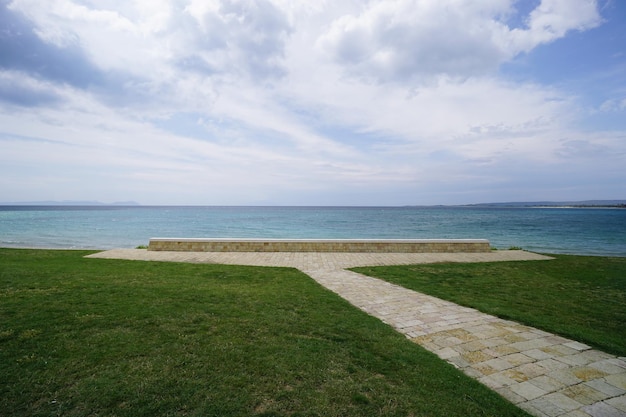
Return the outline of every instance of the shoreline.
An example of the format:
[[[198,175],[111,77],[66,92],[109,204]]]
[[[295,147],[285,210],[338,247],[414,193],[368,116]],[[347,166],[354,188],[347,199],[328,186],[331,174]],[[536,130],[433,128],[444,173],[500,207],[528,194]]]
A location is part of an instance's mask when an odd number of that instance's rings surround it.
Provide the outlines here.
[[[122,247],[99,248],[91,247],[48,247],[26,246],[7,246],[0,244],[0,250],[10,249],[11,250],[31,250],[54,251],[92,251],[96,253],[119,250],[137,250],[148,251],[146,247],[134,247],[136,248]],[[512,249],[506,248],[492,248],[490,253],[497,252],[522,251],[535,254],[549,256],[556,256],[560,255],[569,256],[589,257],[610,258],[626,258],[626,255],[609,254],[589,253],[555,252],[540,252],[523,248]],[[249,253],[257,253],[255,252],[221,252],[224,253],[242,254]],[[296,253],[294,252],[273,252],[276,253]],[[219,252],[203,252],[206,253],[221,253]],[[204,253],[202,252],[188,252],[191,253]],[[330,253],[341,253],[339,252],[327,252]],[[393,254],[398,252],[388,252]],[[312,253],[321,253],[319,252],[309,252]]]

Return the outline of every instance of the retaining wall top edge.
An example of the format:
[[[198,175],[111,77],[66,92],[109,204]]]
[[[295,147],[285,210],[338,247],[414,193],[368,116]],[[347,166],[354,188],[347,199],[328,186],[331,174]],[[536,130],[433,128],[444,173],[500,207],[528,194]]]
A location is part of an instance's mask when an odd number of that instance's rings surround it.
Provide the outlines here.
[[[344,243],[342,242],[351,243],[428,243],[489,243],[488,239],[278,239],[248,238],[150,238],[150,241],[159,242],[216,242],[220,243],[225,242],[251,242],[255,243],[266,242],[289,243],[305,243],[309,242],[316,243]]]

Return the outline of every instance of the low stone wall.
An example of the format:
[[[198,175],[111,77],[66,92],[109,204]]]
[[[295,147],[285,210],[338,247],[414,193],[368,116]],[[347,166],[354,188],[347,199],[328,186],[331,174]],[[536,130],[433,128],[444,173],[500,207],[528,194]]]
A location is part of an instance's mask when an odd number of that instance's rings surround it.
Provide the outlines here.
[[[316,239],[299,240],[283,239],[215,239],[193,238],[152,238],[149,244],[148,250],[153,251],[221,252],[337,252],[360,253],[470,253],[487,252],[491,251],[489,241],[484,239],[382,239],[372,240],[332,239],[328,240]]]

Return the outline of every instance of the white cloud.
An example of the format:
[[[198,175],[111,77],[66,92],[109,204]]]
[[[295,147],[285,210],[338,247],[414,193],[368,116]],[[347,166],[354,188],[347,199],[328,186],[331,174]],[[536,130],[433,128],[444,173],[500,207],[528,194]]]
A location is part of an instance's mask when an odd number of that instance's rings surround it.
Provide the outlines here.
[[[31,78],[17,71],[6,71],[0,70],[0,101],[8,102],[25,106],[34,106],[61,100],[62,91],[53,84],[48,82]]]
[[[175,36],[179,38],[171,52],[174,59],[181,64],[194,66],[207,74],[227,72],[232,75],[253,75],[255,79],[282,75],[282,64],[284,44],[291,29],[287,17],[283,12],[267,0],[244,1],[240,0],[224,0],[210,2],[192,1],[178,14],[172,17],[172,24],[175,31]],[[192,22],[186,19],[186,15],[191,16]]]
[[[52,54],[69,49],[83,52],[81,73],[99,71],[98,79],[73,84],[68,77],[53,78],[21,61],[19,69],[0,69],[0,92],[5,100],[0,114],[1,166],[10,167],[13,180],[33,192],[44,189],[32,177],[54,177],[58,187],[69,184],[63,199],[136,200],[146,203],[230,204],[259,203],[350,203],[348,195],[360,196],[357,204],[376,204],[375,197],[396,195],[390,204],[418,203],[419,193],[466,193],[468,183],[484,189],[509,184],[526,170],[548,173],[568,159],[589,166],[594,159],[614,155],[604,165],[616,170],[625,151],[622,136],[581,133],[572,128],[582,109],[573,93],[537,83],[505,81],[498,71],[500,65],[533,48],[568,35],[568,31],[589,29],[600,23],[594,2],[546,1],[526,16],[518,16],[515,0],[451,1],[406,0],[293,2],[285,0],[216,0],[136,1],[14,0],[9,7],[27,17]],[[605,104],[606,110],[624,107],[620,101]],[[0,187],[17,194],[19,187],[4,183]],[[508,24],[513,16],[523,24]],[[89,193],[89,198],[69,195]]]
[[[594,1],[584,0],[569,1],[555,0],[545,0],[528,16],[528,28],[510,28],[506,22],[507,16],[513,12],[514,0],[480,1],[392,0],[383,2],[371,2],[359,13],[341,16],[332,23],[328,31],[319,38],[318,45],[339,64],[346,67],[351,74],[380,81],[404,81],[408,79],[423,78],[444,74],[448,76],[461,77],[480,75],[492,72],[501,64],[522,52],[527,52],[540,44],[553,41],[563,36],[570,30],[584,30],[598,25],[601,21]]]
[[[62,48],[78,46],[83,49],[95,65],[105,71],[115,70],[137,75],[146,75],[159,66],[161,48],[155,38],[147,36],[140,21],[132,21],[119,10],[85,6],[70,0],[54,0],[43,2],[28,0],[14,0],[9,7],[13,10],[21,12],[36,24],[35,31],[42,40]],[[129,8],[122,8],[123,12]]]
[[[441,2],[398,0],[374,3],[358,15],[345,15],[334,21],[328,32],[320,38],[319,43],[337,62],[348,67],[358,75],[371,76],[379,80],[407,79],[416,75],[420,76],[436,74],[461,75],[470,75],[492,69],[501,61],[503,52],[490,39],[501,24],[497,21],[485,19],[469,2],[452,5]]]
[[[540,44],[550,42],[562,37],[568,32],[572,30],[576,30],[581,31],[593,28],[599,25],[602,20],[597,9],[597,2],[594,0],[542,0],[541,4],[531,12],[528,24],[528,30],[515,32],[514,37],[518,44],[517,47],[524,51],[528,51]]]
[[[280,72],[283,44],[290,30],[286,16],[268,0],[226,0],[207,2],[194,1],[186,2],[157,2],[153,4],[143,1],[125,2],[91,2],[90,7],[70,0],[53,0],[43,3],[30,0],[14,0],[10,7],[25,14],[37,24],[37,32],[43,40],[59,46],[65,46],[78,43],[90,54],[92,60],[101,68],[129,71],[138,75],[160,77],[166,74],[165,70],[170,64],[193,65],[209,74],[213,72],[250,73],[272,75]],[[158,67],[163,67],[160,72],[153,73]]]
[[[603,102],[599,107],[599,111],[604,112],[616,112],[626,110],[626,98],[622,99],[610,99]]]

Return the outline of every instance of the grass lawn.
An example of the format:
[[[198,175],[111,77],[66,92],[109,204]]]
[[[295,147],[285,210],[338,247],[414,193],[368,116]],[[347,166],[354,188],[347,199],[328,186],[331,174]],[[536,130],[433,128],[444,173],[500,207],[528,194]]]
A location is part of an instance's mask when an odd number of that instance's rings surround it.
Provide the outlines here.
[[[85,251],[60,251],[0,249],[0,414],[6,416],[438,416],[524,416],[528,415],[379,321],[358,310],[296,269],[84,259]]]
[[[353,269],[359,272],[378,277],[408,288],[480,310],[503,318],[510,319],[583,342],[610,353],[626,356],[626,258],[555,255],[556,260],[462,264],[439,264],[361,268]]]

